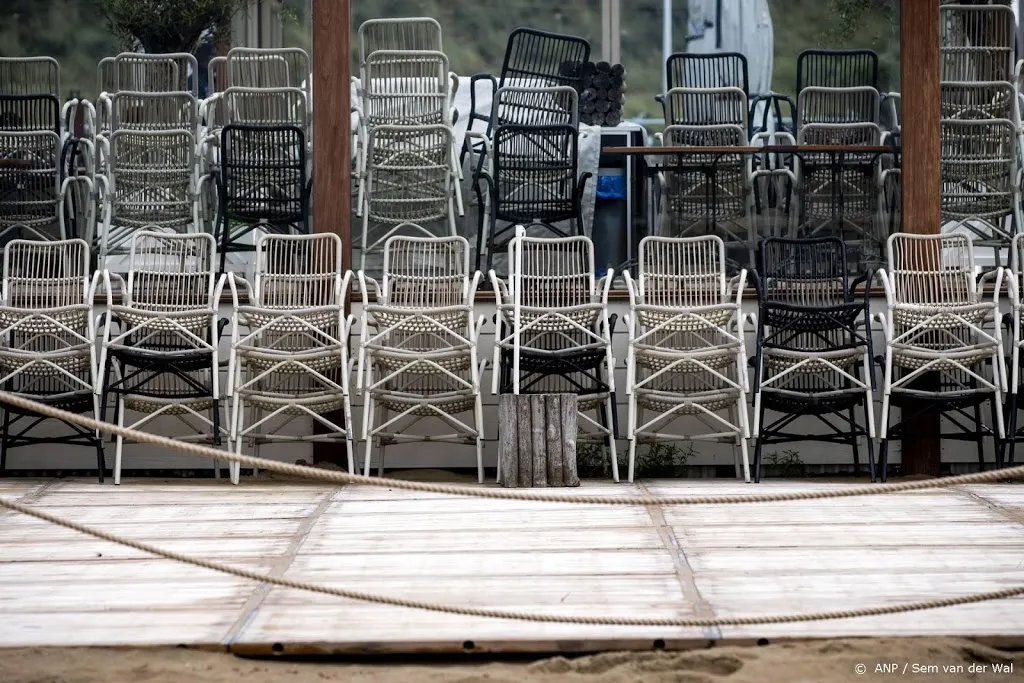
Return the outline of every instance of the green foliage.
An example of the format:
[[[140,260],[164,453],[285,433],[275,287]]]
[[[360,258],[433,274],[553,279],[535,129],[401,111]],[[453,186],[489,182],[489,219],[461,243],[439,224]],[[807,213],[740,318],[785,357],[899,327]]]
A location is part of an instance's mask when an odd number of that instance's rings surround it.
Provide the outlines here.
[[[765,456],[765,460],[767,465],[777,468],[778,472],[778,476],[787,477],[794,477],[805,476],[806,472],[806,467],[796,450],[784,450],[782,454],[776,453],[772,453]]]
[[[111,32],[118,37],[127,50],[139,45],[148,53],[193,52],[204,32],[210,31],[215,40],[224,38],[230,30],[231,20],[237,12],[248,4],[248,0],[101,0],[101,7]]]
[[[681,447],[671,444],[654,443],[642,450],[638,450],[636,458],[635,478],[670,478],[686,476],[686,469],[689,461],[696,453],[692,443],[687,442]],[[608,459],[603,447],[593,443],[584,443],[577,446],[577,473],[582,478],[602,478],[611,476]],[[624,475],[628,466],[628,450],[621,448],[618,454],[620,474]]]

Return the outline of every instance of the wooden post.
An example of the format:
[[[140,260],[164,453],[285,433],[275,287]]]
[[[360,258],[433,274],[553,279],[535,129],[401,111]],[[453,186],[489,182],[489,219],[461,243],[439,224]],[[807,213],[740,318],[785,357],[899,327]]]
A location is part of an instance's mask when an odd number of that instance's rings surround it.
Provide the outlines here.
[[[576,464],[576,431],[578,427],[577,396],[572,394],[519,395],[503,394],[499,397],[499,443],[498,466],[503,487],[579,486]]]
[[[350,89],[351,64],[350,49],[350,0],[311,0],[313,112],[313,171],[312,204],[313,232],[318,233],[338,233],[344,245],[342,271],[351,268],[351,134]],[[325,444],[315,443],[313,456],[314,462],[329,462],[347,468],[347,459],[344,447],[339,444]],[[337,424],[344,424],[343,417],[339,412],[325,416]],[[314,434],[324,429],[314,421]]]
[[[902,146],[901,183],[903,232],[934,235],[940,232],[940,177],[939,0],[900,0],[900,56],[902,123],[901,142]],[[905,423],[901,462],[903,474],[941,475],[940,419],[937,414],[927,413],[911,423]],[[933,387],[937,380],[929,377]]]

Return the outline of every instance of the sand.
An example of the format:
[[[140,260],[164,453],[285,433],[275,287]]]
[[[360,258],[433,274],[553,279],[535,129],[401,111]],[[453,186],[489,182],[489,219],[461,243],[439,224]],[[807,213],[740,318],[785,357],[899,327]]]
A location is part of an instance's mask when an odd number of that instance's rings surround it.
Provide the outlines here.
[[[249,683],[304,683],[342,681],[357,683],[718,683],[838,683],[897,679],[902,682],[1024,681],[1024,652],[1003,652],[962,639],[930,639],[884,640],[858,639],[776,644],[760,647],[726,647],[684,652],[607,653],[571,659],[557,657],[535,661],[455,660],[439,663],[394,660],[311,662],[243,659],[233,655],[181,649],[119,650],[54,648],[0,650],[0,680],[4,683]],[[907,672],[882,673],[875,668],[883,663],[907,665]],[[993,673],[993,664],[1013,665],[1012,673]],[[864,674],[857,673],[858,664],[867,668]]]

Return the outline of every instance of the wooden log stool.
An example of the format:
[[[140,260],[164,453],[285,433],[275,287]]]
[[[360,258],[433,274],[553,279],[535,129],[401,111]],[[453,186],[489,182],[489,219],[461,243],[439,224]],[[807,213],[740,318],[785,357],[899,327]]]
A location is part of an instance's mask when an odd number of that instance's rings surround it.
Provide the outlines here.
[[[505,487],[574,487],[580,485],[576,462],[576,446],[578,422],[578,407],[576,394],[541,394],[525,395],[503,394],[499,397],[499,442],[498,465],[501,483]]]

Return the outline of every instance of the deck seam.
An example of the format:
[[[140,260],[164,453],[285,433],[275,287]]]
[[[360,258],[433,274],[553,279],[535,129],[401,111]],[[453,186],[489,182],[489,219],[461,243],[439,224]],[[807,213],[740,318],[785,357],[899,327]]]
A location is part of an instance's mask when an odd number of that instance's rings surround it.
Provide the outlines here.
[[[683,598],[692,605],[696,616],[701,617],[713,618],[717,616],[712,606],[702,595],[697,585],[695,574],[677,537],[665,518],[661,505],[645,507],[654,528],[672,561]],[[710,626],[701,628],[705,637],[711,640],[719,640],[723,637],[720,627]],[[644,497],[655,497],[643,483],[634,482],[634,485]]]
[[[51,479],[44,482],[36,488],[14,499],[17,502],[24,504],[35,502],[46,493],[65,481],[61,479]],[[0,513],[0,516],[9,515],[17,516],[17,513],[11,510],[5,509]]]
[[[965,496],[970,500],[983,506],[1000,515],[1005,519],[1019,524],[1024,525],[1024,513],[1019,513],[1009,509],[985,496],[962,487],[954,487],[956,492]]]
[[[297,553],[305,542],[316,523],[336,498],[342,487],[338,486],[328,491],[314,509],[303,519],[284,552],[278,557],[270,568],[268,575],[277,578],[283,577],[294,561]],[[240,609],[241,614],[229,628],[221,643],[229,648],[235,644],[237,640],[255,618],[272,588],[271,584],[261,582]]]

